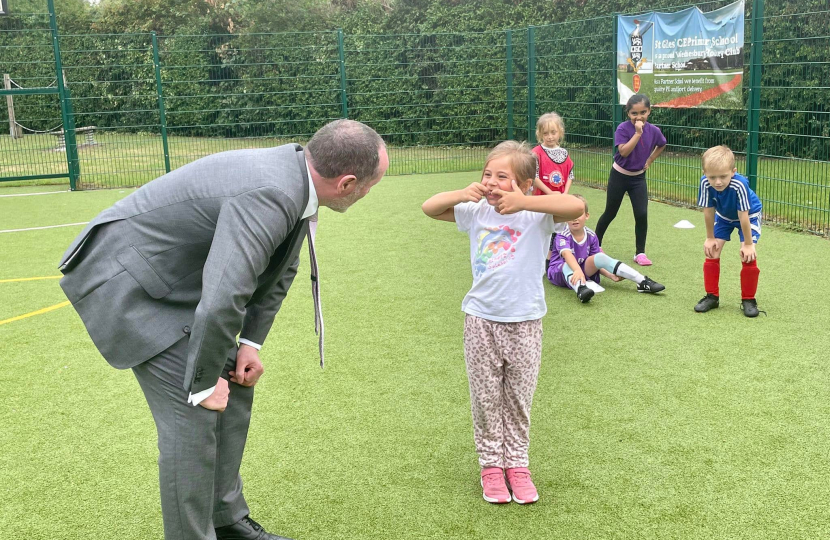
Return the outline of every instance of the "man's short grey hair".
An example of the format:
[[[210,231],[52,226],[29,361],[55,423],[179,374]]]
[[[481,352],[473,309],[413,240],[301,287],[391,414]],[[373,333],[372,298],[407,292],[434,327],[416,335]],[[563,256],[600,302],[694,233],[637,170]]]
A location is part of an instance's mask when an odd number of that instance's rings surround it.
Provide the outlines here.
[[[344,119],[328,123],[316,132],[306,146],[309,158],[315,170],[325,178],[334,178],[346,174],[354,174],[359,182],[368,181],[377,177],[379,164],[379,148],[386,146],[381,137],[370,127],[360,122]]]

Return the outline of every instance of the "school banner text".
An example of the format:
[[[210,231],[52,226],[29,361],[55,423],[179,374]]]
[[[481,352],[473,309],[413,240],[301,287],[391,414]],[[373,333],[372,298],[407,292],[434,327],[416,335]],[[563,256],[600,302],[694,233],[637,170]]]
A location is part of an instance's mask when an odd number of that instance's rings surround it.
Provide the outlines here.
[[[729,109],[743,108],[742,90],[744,31],[744,0],[705,14],[696,6],[674,13],[651,12],[635,16],[619,16],[617,30],[617,83],[621,104],[625,104],[634,93],[648,94],[653,106],[677,108],[699,107]]]

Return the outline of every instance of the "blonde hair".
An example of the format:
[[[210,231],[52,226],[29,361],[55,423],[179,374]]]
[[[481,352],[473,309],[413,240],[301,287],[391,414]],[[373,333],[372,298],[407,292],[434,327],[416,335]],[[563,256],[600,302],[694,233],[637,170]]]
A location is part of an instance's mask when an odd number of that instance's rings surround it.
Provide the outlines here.
[[[584,208],[585,208],[584,212],[585,214],[589,213],[588,206],[588,201],[582,195],[578,194],[572,194],[572,196],[580,200],[584,203]]]
[[[565,136],[565,129],[563,120],[561,116],[555,112],[548,112],[539,117],[536,124],[536,138],[541,141],[543,137],[543,133],[545,129],[552,124],[557,128],[560,133],[559,145],[563,143]]]
[[[736,162],[734,154],[728,146],[724,145],[720,145],[711,148],[704,152],[701,158],[703,172],[709,169],[721,167],[728,168],[731,172],[735,167]]]
[[[490,161],[504,157],[508,157],[511,169],[516,179],[517,183],[522,188],[522,183],[530,181],[531,183],[536,173],[536,157],[531,148],[526,142],[518,142],[510,140],[500,143],[490,151],[485,160],[484,169],[486,169]]]

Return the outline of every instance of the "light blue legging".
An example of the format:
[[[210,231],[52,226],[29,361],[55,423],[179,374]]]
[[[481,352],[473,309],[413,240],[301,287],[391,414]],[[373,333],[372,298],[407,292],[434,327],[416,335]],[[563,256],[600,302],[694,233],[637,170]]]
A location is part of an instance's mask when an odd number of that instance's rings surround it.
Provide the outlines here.
[[[593,255],[593,264],[598,269],[603,269],[611,273],[616,275],[616,272],[621,263],[621,262],[608,256],[605,253],[601,252]],[[570,278],[573,274],[573,271],[567,263],[562,266],[562,272],[565,277],[567,282],[572,288],[576,289],[576,287],[570,283]],[[585,270],[583,266],[583,273]]]

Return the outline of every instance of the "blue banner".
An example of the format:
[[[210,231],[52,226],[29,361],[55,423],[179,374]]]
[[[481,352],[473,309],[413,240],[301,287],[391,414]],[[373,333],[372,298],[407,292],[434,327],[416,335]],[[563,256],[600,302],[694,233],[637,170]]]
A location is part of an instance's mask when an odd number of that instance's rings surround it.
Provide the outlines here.
[[[653,106],[678,108],[695,107],[722,108],[743,108],[742,90],[744,31],[744,1],[742,0],[706,14],[695,7],[672,13],[652,12],[634,16],[618,16],[617,36],[617,82],[621,105],[625,104],[634,93],[648,94]]]

